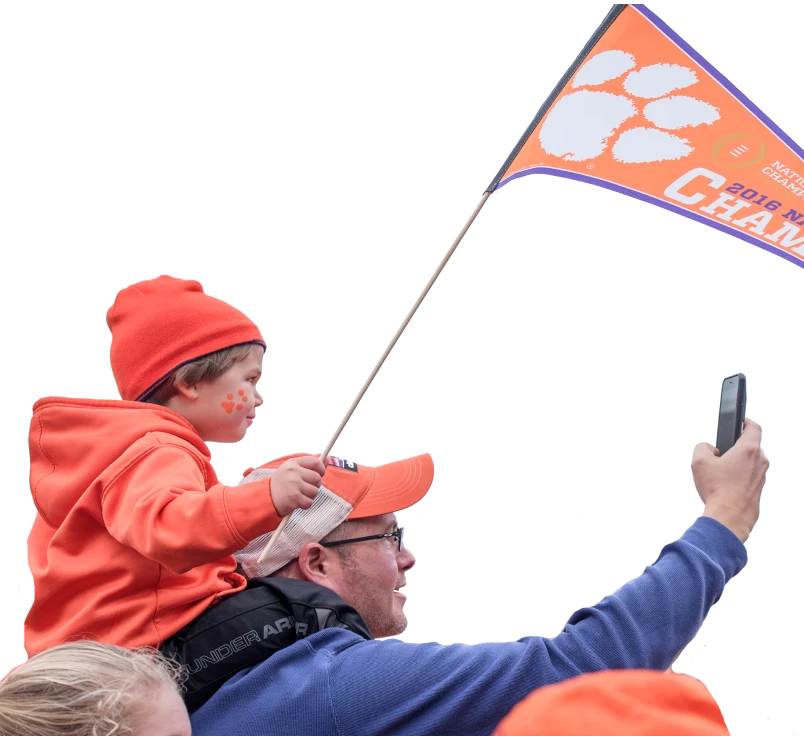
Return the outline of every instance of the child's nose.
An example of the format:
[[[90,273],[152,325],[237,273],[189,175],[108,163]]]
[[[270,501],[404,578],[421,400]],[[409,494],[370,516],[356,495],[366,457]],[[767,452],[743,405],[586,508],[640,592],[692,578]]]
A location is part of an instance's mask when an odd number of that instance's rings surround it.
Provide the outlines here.
[[[254,396],[255,400],[255,407],[259,407],[263,403],[263,399],[258,390],[255,388]]]

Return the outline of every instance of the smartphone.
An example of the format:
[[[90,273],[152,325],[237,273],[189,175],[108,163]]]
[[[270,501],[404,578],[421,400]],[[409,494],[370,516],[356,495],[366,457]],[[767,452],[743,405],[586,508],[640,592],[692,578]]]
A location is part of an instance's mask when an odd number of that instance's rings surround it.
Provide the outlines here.
[[[743,374],[739,373],[724,379],[722,387],[716,446],[720,452],[721,456],[733,446],[742,433],[745,418],[747,395],[746,378]]]

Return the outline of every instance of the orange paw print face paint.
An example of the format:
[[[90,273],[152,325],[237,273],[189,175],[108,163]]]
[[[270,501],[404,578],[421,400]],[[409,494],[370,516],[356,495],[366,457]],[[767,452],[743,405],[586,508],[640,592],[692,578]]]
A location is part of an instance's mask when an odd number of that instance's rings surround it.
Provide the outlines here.
[[[238,393],[237,401],[242,403],[236,403],[235,398],[233,394],[227,394],[227,399],[220,404],[227,414],[231,414],[233,410],[242,411],[243,407],[243,403],[248,403],[248,396],[245,395],[245,391],[241,389]]]

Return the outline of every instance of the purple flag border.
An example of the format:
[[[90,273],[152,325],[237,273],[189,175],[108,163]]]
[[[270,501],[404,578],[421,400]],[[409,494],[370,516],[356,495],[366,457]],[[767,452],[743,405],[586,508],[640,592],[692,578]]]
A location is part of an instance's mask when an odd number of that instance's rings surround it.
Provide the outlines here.
[[[495,191],[513,180],[529,175],[540,173],[574,180],[596,185],[657,206],[719,230],[781,257],[804,269],[804,260],[792,255],[788,252],[746,232],[741,232],[656,197],[612,182],[608,180],[545,165],[541,165],[519,171],[500,181],[496,186]],[[658,17],[643,4],[635,4],[631,6],[650,22],[671,41],[699,64],[756,117],[770,129],[804,160],[804,150],[753,103],[733,84]]]
[[[755,237],[746,232],[742,232],[711,220],[703,216],[642,192],[599,178],[595,178],[587,175],[547,166],[536,166],[512,175],[501,183],[498,187],[515,179],[529,175],[539,173],[589,183],[657,206],[714,228],[783,258],[800,267],[804,268],[804,260],[792,255],[787,251]]]

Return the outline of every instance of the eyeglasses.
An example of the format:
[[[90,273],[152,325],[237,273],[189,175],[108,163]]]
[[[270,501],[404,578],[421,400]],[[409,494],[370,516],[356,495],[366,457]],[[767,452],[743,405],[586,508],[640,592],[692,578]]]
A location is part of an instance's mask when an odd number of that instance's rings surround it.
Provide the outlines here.
[[[320,544],[325,547],[330,547],[359,542],[383,539],[388,538],[396,538],[398,545],[398,551],[401,551],[403,542],[403,528],[398,528],[391,532],[380,534],[330,542],[324,542]]]

